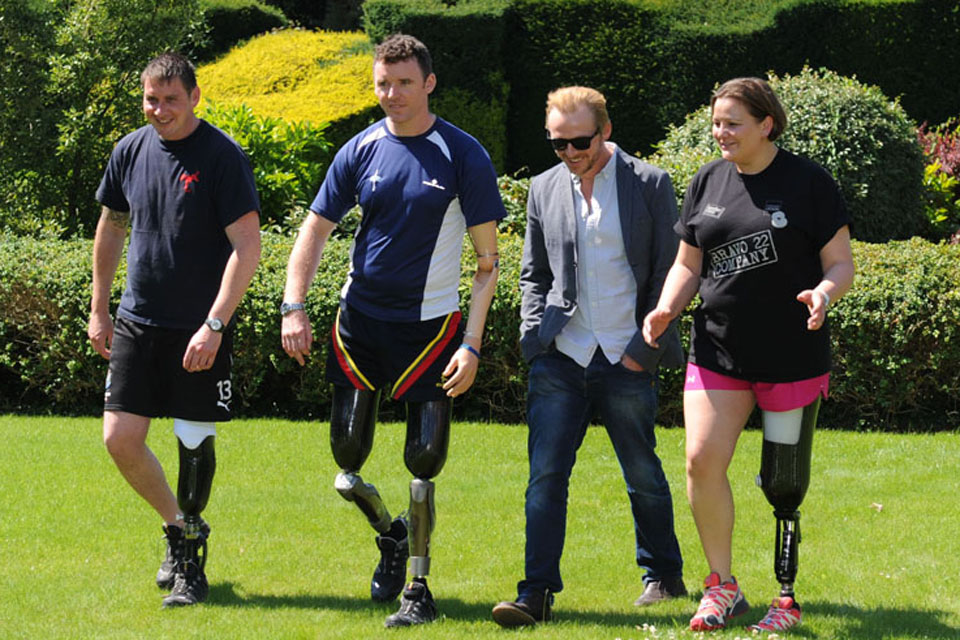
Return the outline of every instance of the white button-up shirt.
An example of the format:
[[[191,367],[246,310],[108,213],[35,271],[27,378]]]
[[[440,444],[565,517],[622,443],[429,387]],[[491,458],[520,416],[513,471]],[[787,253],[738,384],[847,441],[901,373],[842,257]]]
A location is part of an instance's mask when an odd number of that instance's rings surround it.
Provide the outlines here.
[[[574,184],[574,209],[577,215],[577,270],[578,306],[574,314],[556,338],[557,348],[584,368],[589,364],[598,346],[611,364],[619,362],[627,345],[636,332],[636,282],[626,258],[620,220],[616,180],[616,145],[608,143],[613,152],[605,166],[595,177],[590,202],[583,196],[579,177],[571,173]]]

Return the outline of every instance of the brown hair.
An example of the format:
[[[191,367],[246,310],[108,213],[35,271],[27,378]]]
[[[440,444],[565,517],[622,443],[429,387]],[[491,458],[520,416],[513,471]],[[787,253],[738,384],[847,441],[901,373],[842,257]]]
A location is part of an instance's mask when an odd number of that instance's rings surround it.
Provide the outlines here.
[[[383,41],[375,48],[374,63],[381,62],[385,64],[392,64],[405,61],[414,57],[425,79],[433,72],[432,59],[430,52],[424,43],[412,36],[398,33],[390,36]]]
[[[586,106],[592,113],[598,130],[602,130],[609,121],[609,117],[606,106],[606,100],[603,94],[595,89],[581,86],[560,87],[547,95],[546,113],[548,117],[551,110],[556,109],[562,113],[571,113],[577,110],[582,106]]]
[[[140,79],[142,87],[147,79],[157,80],[167,83],[178,77],[189,95],[197,85],[194,66],[187,58],[176,52],[168,51],[152,59],[143,70]]]
[[[751,77],[744,77],[729,80],[716,89],[712,95],[710,103],[712,111],[716,101],[721,98],[729,98],[736,99],[744,105],[753,117],[760,121],[769,115],[774,122],[768,138],[772,143],[783,133],[787,125],[787,118],[783,108],[777,97],[767,82],[761,78]]]

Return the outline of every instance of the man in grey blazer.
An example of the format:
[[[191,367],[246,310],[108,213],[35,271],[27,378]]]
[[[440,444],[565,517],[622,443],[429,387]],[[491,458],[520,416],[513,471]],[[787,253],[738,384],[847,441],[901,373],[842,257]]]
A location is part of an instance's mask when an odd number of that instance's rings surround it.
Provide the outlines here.
[[[645,570],[643,593],[635,604],[642,606],[686,594],[682,578],[682,558],[674,531],[671,492],[655,449],[654,419],[657,407],[657,366],[680,366],[685,362],[676,328],[667,331],[656,349],[648,347],[641,334],[643,317],[655,307],[678,246],[673,227],[677,217],[675,196],[668,174],[629,155],[609,141],[612,128],[602,93],[586,87],[562,87],[548,95],[546,125],[548,140],[562,162],[531,180],[520,287],[522,294],[521,346],[530,368],[527,408],[529,475],[525,506],[526,522],[525,579],[518,583],[518,599],[495,605],[492,617],[503,626],[529,625],[550,620],[553,595],[563,588],[559,567],[564,542],[569,477],[590,420],[599,415],[611,439],[626,483],[635,527],[637,564]]]

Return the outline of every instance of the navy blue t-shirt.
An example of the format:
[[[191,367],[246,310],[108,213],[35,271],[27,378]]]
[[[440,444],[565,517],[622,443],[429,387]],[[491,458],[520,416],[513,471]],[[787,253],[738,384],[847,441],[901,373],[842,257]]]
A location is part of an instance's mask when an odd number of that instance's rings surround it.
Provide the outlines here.
[[[259,211],[259,201],[250,164],[240,146],[223,131],[201,120],[197,129],[185,139],[176,141],[161,140],[152,126],[147,125],[124,137],[114,149],[96,195],[101,204],[113,210],[130,213],[131,232],[127,260],[127,282],[116,314],[136,322],[161,327],[189,329],[202,325],[218,292],[226,263],[233,250],[224,229],[250,211]]]
[[[436,318],[458,309],[461,253],[465,228],[504,218],[505,212],[490,157],[476,139],[440,118],[422,135],[402,137],[391,134],[384,119],[351,138],[338,152],[310,209],[335,223],[358,202],[362,209],[362,219],[351,250],[351,271],[341,294],[344,301],[365,314],[384,321],[413,322]]]

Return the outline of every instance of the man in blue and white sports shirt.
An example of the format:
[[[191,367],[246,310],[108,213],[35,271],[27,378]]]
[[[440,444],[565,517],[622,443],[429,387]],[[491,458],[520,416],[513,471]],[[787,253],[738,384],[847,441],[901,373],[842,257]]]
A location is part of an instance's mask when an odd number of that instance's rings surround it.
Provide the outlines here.
[[[373,71],[375,92],[386,117],[353,137],[338,152],[299,232],[289,262],[283,303],[282,345],[285,351],[303,366],[314,338],[304,302],[329,235],[346,212],[359,202],[363,214],[351,251],[351,266],[330,340],[326,374],[333,387],[331,447],[340,470],[334,486],[346,500],[355,502],[375,530],[381,558],[371,581],[371,598],[390,602],[403,592],[399,611],[386,619],[388,628],[434,621],[437,609],[427,585],[430,537],[434,522],[434,478],[442,469],[448,448],[452,400],[468,390],[476,376],[486,315],[495,291],[498,269],[496,223],[505,215],[490,157],[474,138],[430,112],[428,100],[437,83],[428,49],[419,40],[407,35],[392,35],[376,48]],[[409,515],[392,518],[374,486],[364,482],[358,473],[371,450],[380,393],[385,386],[393,399],[405,401],[408,416],[404,461],[411,474]],[[469,234],[478,259],[465,329],[459,311],[458,287],[464,231]],[[408,555],[413,580],[404,586]]]

